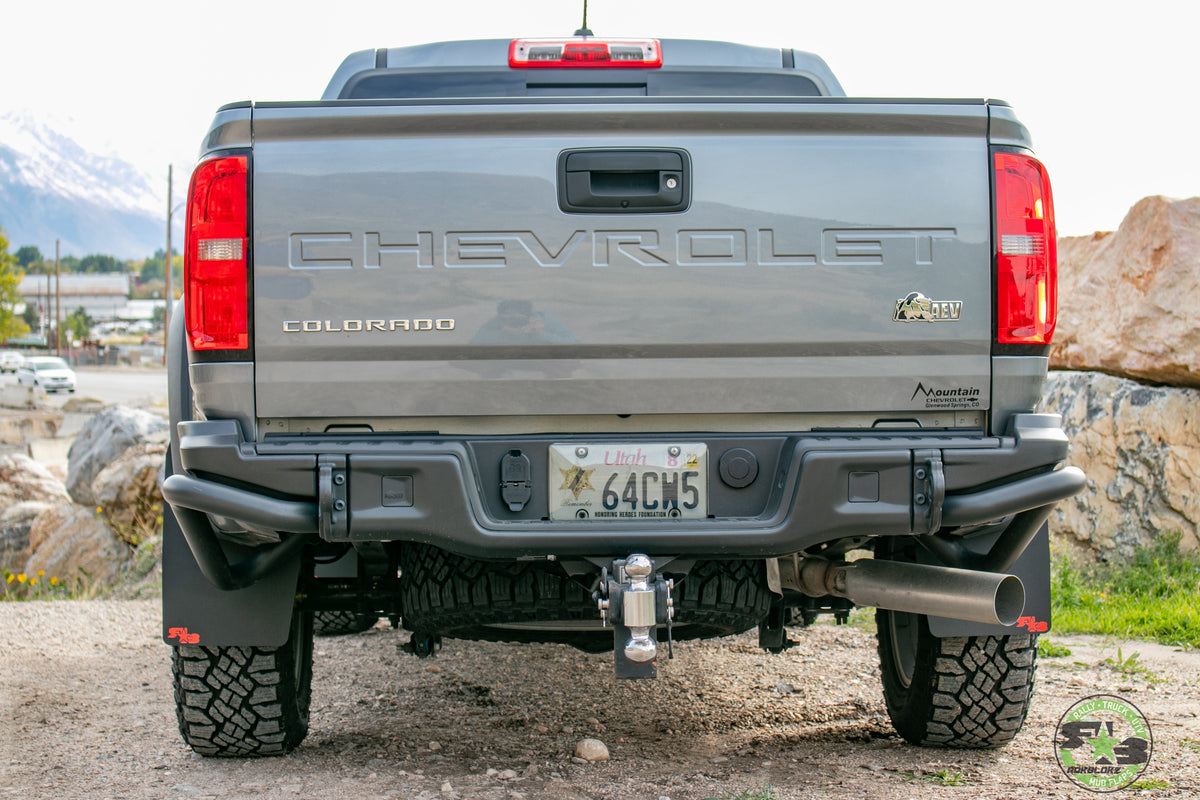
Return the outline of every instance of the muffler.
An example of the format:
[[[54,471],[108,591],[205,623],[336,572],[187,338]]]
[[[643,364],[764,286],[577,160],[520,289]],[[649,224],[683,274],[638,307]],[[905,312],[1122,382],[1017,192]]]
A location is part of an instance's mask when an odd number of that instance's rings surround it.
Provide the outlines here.
[[[1009,627],[1017,622],[1024,610],[1025,592],[1021,579],[1012,575],[881,560],[865,559],[852,562],[832,562],[818,558],[802,558],[795,573],[797,590],[814,597],[829,595],[845,598],[858,605]]]

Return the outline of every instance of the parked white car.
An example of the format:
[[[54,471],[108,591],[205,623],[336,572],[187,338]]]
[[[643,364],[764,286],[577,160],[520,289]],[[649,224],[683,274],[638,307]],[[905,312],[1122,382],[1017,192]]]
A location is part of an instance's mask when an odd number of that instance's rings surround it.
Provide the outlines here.
[[[30,385],[42,387],[47,392],[66,390],[73,393],[76,389],[76,374],[61,357],[41,357],[25,358],[23,365],[17,371],[18,384]]]
[[[15,351],[0,351],[0,372],[15,372],[25,361],[24,357],[19,353]]]

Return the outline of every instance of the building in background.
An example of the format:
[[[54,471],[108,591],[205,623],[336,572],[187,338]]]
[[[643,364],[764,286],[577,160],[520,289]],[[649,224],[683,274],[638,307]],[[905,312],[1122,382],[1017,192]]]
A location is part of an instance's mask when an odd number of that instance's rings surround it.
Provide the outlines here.
[[[61,315],[63,319],[81,307],[87,315],[97,322],[124,321],[131,291],[130,276],[122,273],[106,273],[102,274],[61,274]],[[27,274],[19,283],[19,291],[26,305],[31,304],[38,309],[41,319],[53,322],[56,287],[54,275]]]

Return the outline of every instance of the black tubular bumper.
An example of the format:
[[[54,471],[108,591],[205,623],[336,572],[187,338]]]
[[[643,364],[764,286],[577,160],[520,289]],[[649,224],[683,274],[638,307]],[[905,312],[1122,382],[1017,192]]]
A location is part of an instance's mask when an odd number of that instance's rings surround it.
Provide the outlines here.
[[[478,558],[623,555],[634,552],[751,558],[781,556],[845,536],[916,535],[938,546],[954,537],[935,534],[1031,511],[1043,520],[1054,503],[1082,491],[1086,478],[1077,468],[1061,467],[1068,445],[1056,414],[1014,415],[1005,437],[970,436],[951,432],[836,432],[752,437],[704,436],[712,452],[734,445],[758,449],[765,461],[752,514],[736,504],[747,496],[718,485],[708,519],[687,521],[552,521],[545,519],[546,446],[572,437],[530,437],[501,440],[419,436],[294,436],[253,443],[244,441],[237,423],[224,420],[179,423],[180,458],[186,474],[170,475],[163,484],[163,496],[178,512],[197,560],[213,556],[213,527],[197,524],[204,514],[254,530],[281,532],[284,546],[298,534],[315,534],[328,541],[419,541]],[[532,501],[518,514],[500,503],[498,457],[517,448],[532,456]]]

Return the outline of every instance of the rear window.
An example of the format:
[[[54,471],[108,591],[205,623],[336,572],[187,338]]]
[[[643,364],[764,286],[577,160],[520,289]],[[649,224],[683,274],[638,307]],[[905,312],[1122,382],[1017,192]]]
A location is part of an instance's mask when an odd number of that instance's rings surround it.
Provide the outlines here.
[[[621,70],[619,76],[613,71],[547,70],[487,70],[454,71],[382,70],[366,72],[351,78],[340,95],[340,99],[374,100],[393,99],[520,97],[535,96],[661,96],[684,97],[722,96],[773,97],[816,97],[821,95],[817,85],[804,75],[765,71]]]

